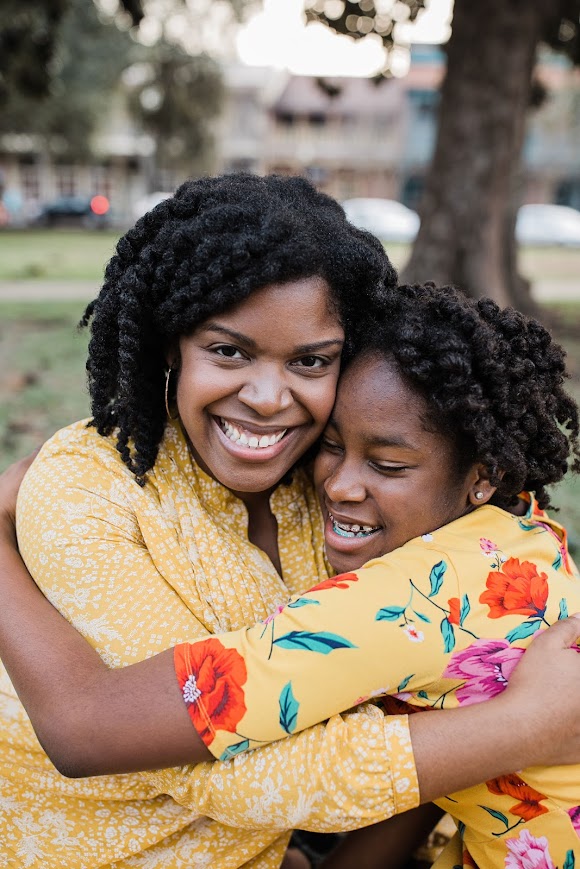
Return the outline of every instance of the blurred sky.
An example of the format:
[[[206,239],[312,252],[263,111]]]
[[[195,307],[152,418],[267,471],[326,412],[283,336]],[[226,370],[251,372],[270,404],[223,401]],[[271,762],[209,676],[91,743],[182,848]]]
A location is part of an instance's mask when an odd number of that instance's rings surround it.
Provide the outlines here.
[[[384,66],[384,56],[380,41],[368,37],[357,42],[347,37],[338,36],[322,25],[312,24],[305,26],[303,18],[303,0],[264,0],[263,10],[254,15],[242,29],[237,38],[237,51],[242,62],[249,65],[285,68],[296,74],[307,75],[336,75],[367,76],[376,73]],[[402,21],[397,26],[396,39],[404,44],[412,42],[435,43],[445,42],[449,37],[453,0],[427,0],[427,8],[420,13],[415,23],[411,25]],[[391,68],[394,75],[403,75],[407,72],[409,60],[408,51],[403,48],[395,51],[391,58]],[[398,9],[404,17],[406,7],[398,3]]]

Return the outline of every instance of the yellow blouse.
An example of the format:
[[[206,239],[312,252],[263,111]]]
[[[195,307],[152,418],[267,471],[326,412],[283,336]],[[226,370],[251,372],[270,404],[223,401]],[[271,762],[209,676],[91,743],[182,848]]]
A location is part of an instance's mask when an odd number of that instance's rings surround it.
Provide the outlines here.
[[[289,604],[260,625],[175,648],[176,671],[191,718],[213,754],[223,759],[282,738],[357,703],[369,696],[389,693],[383,704],[386,709],[430,710],[478,703],[504,690],[511,673],[535,632],[580,609],[580,578],[568,555],[564,530],[531,502],[526,516],[519,518],[489,504],[352,572],[327,579],[307,593],[294,597]],[[435,865],[447,869],[478,866],[482,869],[572,869],[580,852],[580,766],[527,769],[490,781],[437,801],[458,823],[459,834]],[[215,706],[207,674],[219,659],[219,681],[228,683],[231,702],[227,717]],[[453,763],[453,749],[450,745],[448,762]]]
[[[191,460],[179,424],[168,425],[156,464],[144,488],[138,487],[109,440],[81,422],[61,431],[44,447],[23,483],[18,504],[18,536],[26,564],[44,593],[112,667],[125,666],[181,642],[237,628],[265,617],[293,595],[326,578],[321,520],[311,483],[302,471],[275,491],[270,501],[278,523],[283,582],[264,553],[248,541],[246,507],[227,490],[204,474]],[[59,774],[42,751],[4,670],[0,670],[0,866],[12,869],[86,869],[135,867],[173,869],[279,866],[293,825],[335,830],[361,826],[417,804],[418,792],[406,715],[388,719],[373,705],[339,717],[260,753],[237,758],[228,763],[70,781]]]

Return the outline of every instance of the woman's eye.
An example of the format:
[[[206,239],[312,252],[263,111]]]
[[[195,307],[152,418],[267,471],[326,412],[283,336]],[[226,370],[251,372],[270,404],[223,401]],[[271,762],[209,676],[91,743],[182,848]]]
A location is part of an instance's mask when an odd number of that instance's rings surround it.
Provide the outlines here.
[[[300,358],[295,364],[296,364],[300,367],[311,369],[319,369],[328,364],[328,360],[322,357],[313,355],[309,355]]]
[[[213,348],[213,352],[220,356],[224,357],[228,359],[243,359],[244,357],[242,353],[239,349],[232,345],[220,345]]]

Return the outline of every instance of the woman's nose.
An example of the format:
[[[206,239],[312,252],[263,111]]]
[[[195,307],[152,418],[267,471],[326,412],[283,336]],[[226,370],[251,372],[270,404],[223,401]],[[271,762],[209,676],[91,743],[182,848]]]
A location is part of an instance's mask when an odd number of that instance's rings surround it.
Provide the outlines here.
[[[333,471],[331,475],[324,481],[324,487],[326,494],[331,501],[336,504],[343,502],[355,502],[359,503],[365,500],[366,496],[366,490],[361,478],[360,468],[346,461],[342,461]]]
[[[241,402],[262,416],[273,416],[289,408],[294,402],[294,398],[290,389],[284,378],[274,371],[264,371],[247,381],[238,392],[238,397]]]

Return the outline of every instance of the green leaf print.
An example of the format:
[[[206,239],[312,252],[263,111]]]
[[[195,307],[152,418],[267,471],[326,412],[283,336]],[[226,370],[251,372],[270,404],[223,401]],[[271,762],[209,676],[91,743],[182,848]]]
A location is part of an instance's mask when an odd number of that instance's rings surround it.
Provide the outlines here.
[[[422,690],[418,692],[418,697],[422,698],[423,699],[428,699],[428,695],[426,691]]]
[[[434,597],[440,590],[447,567],[446,561],[442,560],[433,566],[430,573],[430,579],[431,589],[428,597]]]
[[[404,691],[412,677],[415,675],[413,674],[408,675],[410,676],[405,677],[401,683],[399,685],[396,692],[400,692]]]
[[[397,621],[405,610],[405,607],[382,607],[377,613],[375,617],[375,621]]]
[[[561,598],[559,606],[559,613],[558,620],[560,620],[568,618],[568,608],[566,598]]]
[[[562,556],[560,552],[559,551],[551,566],[556,570],[560,569],[562,565]]]
[[[482,805],[478,806],[483,809],[496,819],[500,821],[507,827],[509,827],[509,821],[507,817],[502,813],[497,810]]]
[[[531,525],[526,522],[522,520],[518,520],[518,524],[520,528],[524,531],[530,531],[539,530],[537,526],[538,525],[533,524]]]
[[[431,620],[425,615],[413,609],[413,613],[422,621],[426,623],[431,623]]]
[[[309,605],[320,605],[320,602],[318,600],[310,599],[300,598],[288,604],[288,608],[298,608],[303,607]]]
[[[540,619],[537,619],[524,622],[515,628],[506,635],[506,639],[509,643],[513,643],[514,641],[526,638],[530,636],[542,627],[542,622]]]
[[[229,747],[224,751],[220,757],[220,761],[225,761],[236,755],[244,752],[248,750],[249,746],[249,739],[245,739]]]
[[[446,616],[441,623],[440,628],[444,643],[444,650],[446,654],[452,651],[455,646],[456,641],[453,627],[448,620]]]
[[[465,619],[469,613],[471,608],[469,600],[467,594],[464,594],[462,598],[460,612],[460,626],[463,626]]]
[[[326,632],[292,631],[274,640],[273,644],[286,649],[311,651],[320,653],[325,655],[336,649],[345,648],[356,648],[356,646],[344,638],[332,633]]]
[[[574,853],[572,849],[567,851],[565,859],[563,866],[563,869],[574,869],[575,865],[575,858]]]
[[[293,733],[296,727],[299,704],[293,695],[291,682],[288,682],[283,688],[279,698],[280,714],[279,719],[281,727],[289,734]]]

